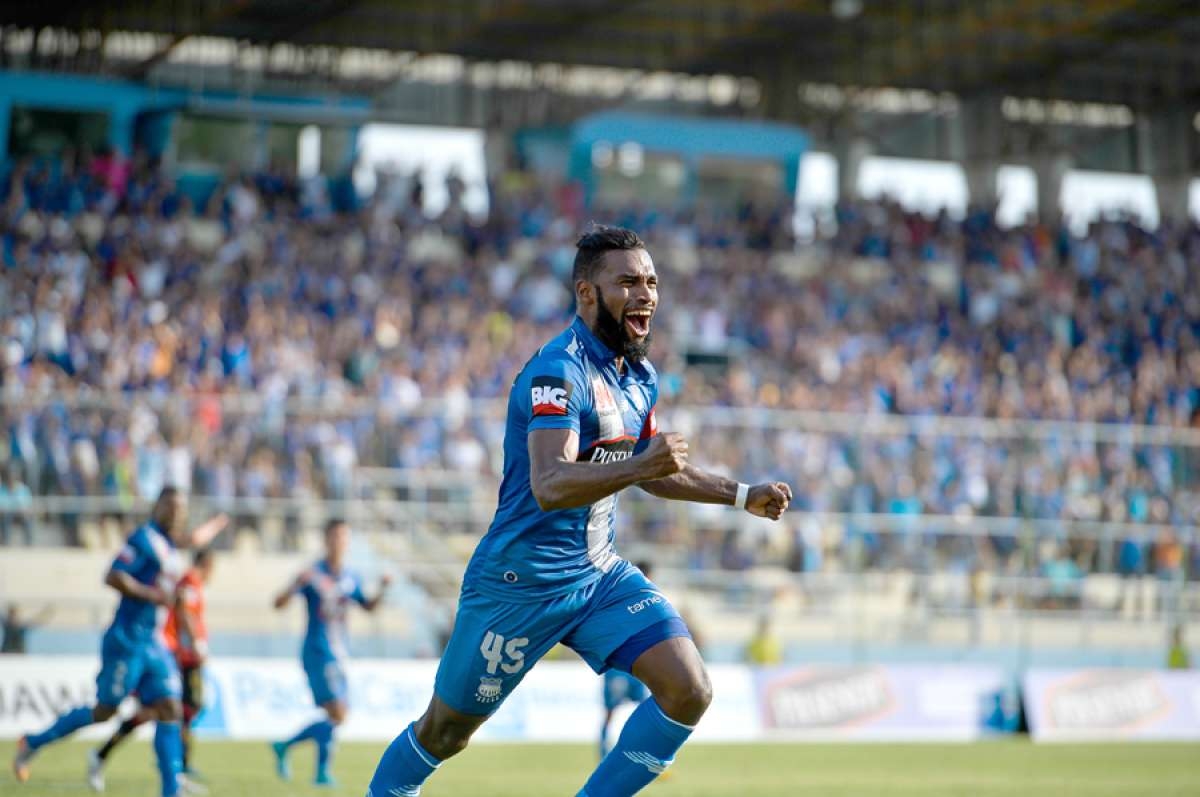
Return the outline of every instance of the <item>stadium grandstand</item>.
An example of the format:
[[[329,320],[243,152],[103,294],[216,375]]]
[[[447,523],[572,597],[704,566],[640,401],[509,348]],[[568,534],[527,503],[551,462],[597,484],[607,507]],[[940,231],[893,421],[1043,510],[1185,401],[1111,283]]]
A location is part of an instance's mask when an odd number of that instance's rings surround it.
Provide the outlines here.
[[[648,560],[712,665],[743,668],[757,628],[780,642],[778,667],[830,678],[884,672],[897,695],[922,673],[995,673],[995,702],[976,723],[989,733],[1028,729],[1071,736],[1030,706],[1042,673],[1155,676],[1200,620],[1200,21],[1193,1],[863,0],[331,2],[107,0],[13,4],[0,11],[0,561],[0,605],[52,611],[20,641],[27,655],[91,664],[117,596],[99,586],[110,561],[167,485],[189,493],[192,518],[228,514],[207,599],[213,658],[271,663],[300,649],[301,617],[271,611],[271,596],[321,553],[327,521],[344,517],[355,530],[348,559],[366,579],[397,577],[379,610],[353,624],[353,651],[380,674],[388,660],[436,660],[450,636],[465,565],[498,506],[508,393],[520,368],[576,314],[571,278],[577,236],[595,221],[637,230],[653,255],[663,294],[650,354],[659,376],[658,425],[690,440],[693,462],[730,478],[790,484],[795,498],[779,523],[724,507],[673,503],[630,489],[618,509],[616,548],[627,558]],[[843,738],[862,716],[789,720],[762,678],[746,701],[766,707],[744,738],[806,735]],[[351,737],[387,740],[402,730],[366,718]],[[1107,716],[1097,707],[1071,737],[1104,738]],[[920,723],[886,738],[959,738]],[[1162,738],[1200,738],[1200,714],[1192,716]],[[211,735],[262,735],[225,717]],[[500,721],[498,739],[547,738]],[[0,737],[17,735],[0,701]],[[369,772],[342,776],[359,794]]]

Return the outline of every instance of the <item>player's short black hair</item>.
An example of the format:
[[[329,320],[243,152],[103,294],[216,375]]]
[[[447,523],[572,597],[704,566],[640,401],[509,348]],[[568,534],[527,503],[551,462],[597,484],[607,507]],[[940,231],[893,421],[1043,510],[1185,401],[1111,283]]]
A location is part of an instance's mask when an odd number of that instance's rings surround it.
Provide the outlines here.
[[[640,570],[649,578],[652,574],[653,566],[651,562],[647,560],[641,560],[635,563],[635,566]]]
[[[332,517],[326,523],[324,529],[324,533],[327,537],[336,527],[347,524],[347,522],[344,518],[338,517]]]
[[[574,260],[572,278],[572,283],[582,280],[591,281],[602,268],[605,254],[610,251],[629,251],[646,248],[644,242],[637,233],[626,228],[596,224],[577,240],[577,252]]]

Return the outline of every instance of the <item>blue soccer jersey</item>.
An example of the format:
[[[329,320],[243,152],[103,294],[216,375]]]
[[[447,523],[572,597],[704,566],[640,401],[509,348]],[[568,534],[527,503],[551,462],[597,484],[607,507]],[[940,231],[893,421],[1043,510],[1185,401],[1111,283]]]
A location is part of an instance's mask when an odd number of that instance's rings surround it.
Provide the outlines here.
[[[365,607],[367,601],[358,575],[345,569],[336,575],[331,572],[326,560],[321,560],[301,576],[299,591],[306,603],[308,619],[302,654],[306,662],[347,658],[348,652],[347,610],[351,601]]]
[[[127,540],[126,544],[111,565],[112,570],[128,573],[141,584],[158,586],[170,593],[184,573],[183,560],[167,534],[151,522],[138,528]],[[122,595],[111,628],[131,641],[151,640],[161,628],[166,616],[166,608],[147,601]]]
[[[625,360],[624,373],[618,373],[615,354],[598,339],[578,317],[572,325],[546,345],[524,367],[515,380],[509,397],[504,448],[504,470],[496,515],[467,567],[463,585],[500,600],[542,599],[580,589],[595,581],[621,561],[613,548],[615,494],[588,506],[544,512],[531,491],[528,433],[540,429],[571,429],[579,434],[578,461],[602,463],[624,459],[638,452],[657,431],[653,413],[658,393],[656,373],[650,363]]]

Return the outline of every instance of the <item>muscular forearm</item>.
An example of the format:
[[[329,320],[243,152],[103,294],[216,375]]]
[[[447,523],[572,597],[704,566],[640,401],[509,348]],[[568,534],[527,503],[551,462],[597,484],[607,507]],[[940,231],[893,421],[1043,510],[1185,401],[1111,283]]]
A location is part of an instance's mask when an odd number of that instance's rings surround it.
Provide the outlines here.
[[[105,583],[124,596],[153,603],[164,603],[164,592],[157,587],[140,583],[128,573],[117,570],[113,570],[107,575]]]
[[[688,501],[702,503],[733,505],[737,495],[738,483],[730,479],[704,471],[689,463],[681,471],[670,476],[650,481],[639,482],[639,487],[657,497],[672,500]]]
[[[281,610],[289,604],[293,596],[302,589],[308,578],[307,573],[302,573],[290,584],[282,591],[278,593],[273,602],[273,607],[277,610]]]
[[[572,462],[561,460],[552,467],[537,476],[538,483],[530,485],[540,507],[545,511],[576,508],[594,503],[644,479],[638,456],[623,461],[606,463]]]
[[[228,524],[229,517],[222,513],[195,527],[190,534],[190,545],[194,548],[203,548],[210,544]]]

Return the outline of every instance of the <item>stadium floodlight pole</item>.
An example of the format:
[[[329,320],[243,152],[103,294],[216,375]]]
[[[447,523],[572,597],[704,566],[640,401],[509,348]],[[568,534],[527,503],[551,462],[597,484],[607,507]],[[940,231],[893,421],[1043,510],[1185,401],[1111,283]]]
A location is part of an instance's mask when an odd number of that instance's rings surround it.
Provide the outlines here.
[[[679,612],[642,571],[619,556],[613,545],[617,494],[634,484],[657,498],[728,505],[777,521],[792,499],[791,487],[779,481],[749,486],[706,471],[689,462],[689,443],[679,433],[659,432],[655,412],[658,394],[657,374],[647,359],[660,282],[651,258],[638,235],[622,228],[597,227],[579,239],[572,275],[577,311],[573,324],[536,352],[518,375],[509,394],[503,478],[494,519],[467,566],[453,633],[441,660],[430,705],[384,752],[367,793],[414,797],[443,760],[463,750],[471,736],[519,685],[529,669],[559,641],[575,649],[598,674],[614,668],[638,678],[652,694],[631,714],[618,739],[579,792],[580,797],[629,797],[667,770],[711,702],[712,689],[703,661]]]

